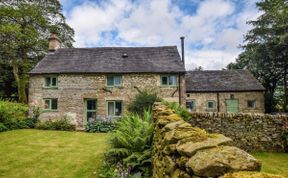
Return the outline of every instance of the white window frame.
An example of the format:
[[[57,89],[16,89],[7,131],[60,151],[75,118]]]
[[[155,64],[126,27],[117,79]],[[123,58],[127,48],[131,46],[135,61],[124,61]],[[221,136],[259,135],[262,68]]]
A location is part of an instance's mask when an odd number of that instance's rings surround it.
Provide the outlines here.
[[[45,98],[43,99],[44,101],[44,106],[43,110],[46,111],[58,111],[58,107],[59,107],[58,103],[58,99],[56,98]],[[57,108],[55,109],[52,108],[52,100],[56,100],[57,106]],[[45,108],[46,102],[47,100],[48,102],[48,108]]]
[[[121,100],[107,100],[106,103],[106,113],[108,117],[117,117],[121,117],[123,112],[123,101]],[[116,102],[120,102],[121,104],[121,114],[118,116],[116,114]],[[113,115],[109,115],[109,103],[114,103],[114,111]]]
[[[161,74],[160,79],[161,86],[177,86],[177,76],[175,75],[162,75]],[[163,78],[166,77],[167,77],[167,84],[163,84]],[[174,78],[175,83],[174,84],[170,84],[170,80],[172,81],[174,81],[170,79],[172,78],[173,76]]]
[[[215,110],[217,106],[216,105],[216,101],[214,100],[207,100],[206,105],[207,110]],[[213,102],[213,108],[209,108],[209,103],[212,102]]]
[[[123,80],[123,76],[121,75],[107,75],[106,78],[106,86],[109,87],[118,87],[122,86]],[[108,77],[113,77],[113,85],[108,85]],[[115,84],[116,82],[114,81],[116,81],[115,77],[120,77],[120,84]]]
[[[250,109],[255,109],[257,106],[257,101],[255,100],[247,100],[247,107]],[[249,107],[249,102],[253,102],[253,106],[251,107]]]
[[[186,108],[190,111],[195,111],[196,109],[196,100],[194,99],[190,99],[186,101]],[[192,106],[195,106],[191,109],[187,107],[187,103],[190,103],[188,102],[192,102],[195,104]]]
[[[56,76],[46,76],[44,79],[44,87],[47,88],[57,88],[58,86],[58,77]],[[53,85],[53,81],[52,83],[53,79],[57,80],[56,81],[56,85]],[[47,79],[51,80],[50,81],[50,82],[47,86]]]

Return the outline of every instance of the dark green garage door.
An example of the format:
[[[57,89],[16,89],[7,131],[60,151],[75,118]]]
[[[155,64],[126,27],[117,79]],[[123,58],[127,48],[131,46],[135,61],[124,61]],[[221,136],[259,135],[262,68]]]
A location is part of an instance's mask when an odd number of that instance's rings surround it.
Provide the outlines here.
[[[230,100],[226,100],[226,102],[227,112],[232,113],[237,113],[238,111],[238,109],[239,101],[235,99],[228,99]]]

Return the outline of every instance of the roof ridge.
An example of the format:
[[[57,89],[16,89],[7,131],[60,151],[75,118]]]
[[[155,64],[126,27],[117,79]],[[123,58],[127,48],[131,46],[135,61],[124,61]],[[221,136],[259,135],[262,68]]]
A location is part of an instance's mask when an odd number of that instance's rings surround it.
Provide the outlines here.
[[[113,49],[111,48],[116,49],[123,49],[127,48],[125,49],[129,48],[134,49],[140,48],[138,49],[147,48],[145,49],[152,48],[173,48],[178,46],[174,45],[172,46],[146,46],[140,47],[136,46],[132,46],[116,47],[112,47],[114,46],[108,47],[109,46],[103,47],[91,47],[81,48],[83,47],[79,48],[61,48],[56,51],[60,50],[64,50],[77,49]]]
[[[218,69],[214,69],[210,70],[193,70],[187,71],[188,73],[191,72],[218,72],[233,71],[247,71],[250,72],[246,69],[233,69],[229,70],[231,69],[227,70],[226,69],[224,70],[220,70],[222,69],[216,70]]]

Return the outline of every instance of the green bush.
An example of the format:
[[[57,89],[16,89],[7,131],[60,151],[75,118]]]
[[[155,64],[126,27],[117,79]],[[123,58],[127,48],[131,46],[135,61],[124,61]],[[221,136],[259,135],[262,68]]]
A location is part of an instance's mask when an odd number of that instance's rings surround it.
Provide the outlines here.
[[[163,105],[164,104],[170,108],[171,109],[175,111],[176,113],[177,114],[182,117],[185,121],[189,121],[191,118],[191,116],[187,109],[184,107],[175,102],[171,102],[163,101]]]
[[[153,129],[151,121],[152,119],[152,115],[150,111],[144,111],[143,117],[133,113],[127,113],[118,123],[118,127],[112,135],[111,142],[111,147],[106,154],[106,161],[110,163],[111,167],[115,167],[117,171],[118,176],[127,177],[132,177],[128,175],[132,175],[136,176],[142,174],[142,177],[150,177],[151,171],[152,139]],[[122,176],[126,175],[128,176]]]
[[[27,118],[28,114],[28,106],[24,104],[19,103],[6,100],[0,100],[0,122],[8,129],[6,130],[16,129],[29,128],[29,127],[26,123]]]
[[[134,100],[128,105],[127,110],[130,112],[136,113],[140,115],[146,110],[150,110],[155,102],[160,100],[162,99],[158,98],[156,93],[151,91],[146,90],[137,94]]]
[[[108,121],[100,120],[96,120],[96,121],[88,123],[85,127],[85,131],[88,132],[104,132],[104,133],[112,131],[116,129],[117,125],[117,121]]]
[[[37,129],[48,130],[55,130],[70,131],[75,130],[75,126],[70,123],[68,119],[64,117],[65,118],[60,119],[56,119],[44,121],[37,123],[36,126]]]
[[[284,149],[285,152],[288,152],[288,124],[285,128],[285,130],[282,136]]]
[[[2,123],[0,121],[0,132],[3,132],[8,130],[6,126]]]

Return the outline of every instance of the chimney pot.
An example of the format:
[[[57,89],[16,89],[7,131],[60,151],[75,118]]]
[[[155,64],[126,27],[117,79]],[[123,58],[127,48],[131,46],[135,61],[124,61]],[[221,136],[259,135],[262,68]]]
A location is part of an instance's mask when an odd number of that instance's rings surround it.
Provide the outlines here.
[[[48,40],[49,44],[48,49],[50,52],[53,52],[60,48],[61,48],[61,43],[55,32],[52,32]]]

